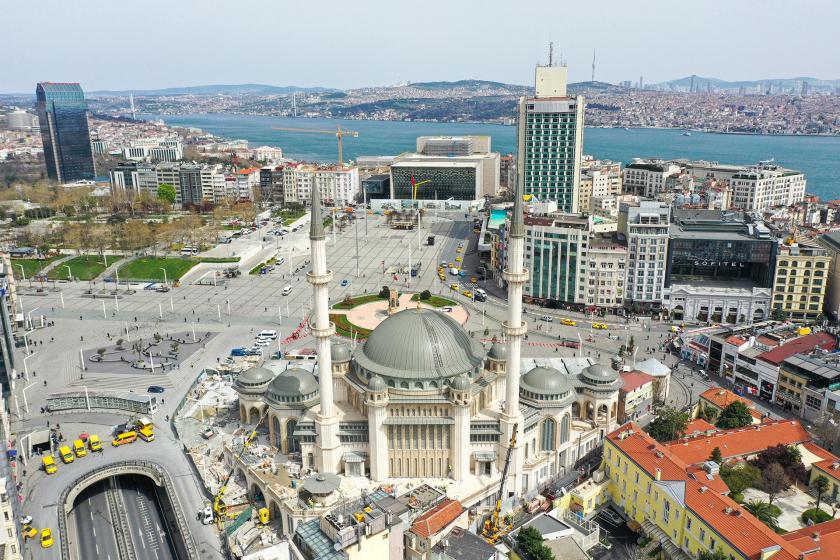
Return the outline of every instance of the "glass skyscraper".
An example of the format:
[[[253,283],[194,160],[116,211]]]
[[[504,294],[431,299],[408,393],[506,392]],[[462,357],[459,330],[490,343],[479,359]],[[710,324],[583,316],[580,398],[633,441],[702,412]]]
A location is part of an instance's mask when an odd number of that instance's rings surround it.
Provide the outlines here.
[[[87,115],[87,107],[83,91],[78,83],[62,83],[42,82],[37,85],[36,91],[37,105],[45,160],[48,176],[51,180],[65,183],[81,180],[94,180],[95,172]]]

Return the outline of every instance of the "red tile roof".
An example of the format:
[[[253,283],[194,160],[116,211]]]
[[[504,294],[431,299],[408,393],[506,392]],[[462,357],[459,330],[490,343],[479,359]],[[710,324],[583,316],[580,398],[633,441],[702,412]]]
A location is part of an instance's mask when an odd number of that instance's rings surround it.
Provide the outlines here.
[[[725,339],[725,343],[736,346],[740,346],[746,343],[748,341],[744,339],[735,335],[732,335]]]
[[[723,409],[730,404],[737,401],[745,404],[754,418],[759,421],[763,419],[763,415],[755,409],[755,405],[751,401],[736,394],[726,389],[719,387],[713,387],[703,392],[699,398],[706,400],[720,409]]]
[[[818,347],[828,350],[833,350],[836,346],[836,339],[830,334],[824,332],[820,332],[798,338],[781,345],[769,351],[755,357],[771,364],[778,366],[786,359],[798,353],[806,352]]]
[[[786,533],[782,538],[806,554],[807,560],[834,560],[840,556],[840,518]]]
[[[623,386],[621,390],[626,393],[631,392],[639,388],[648,383],[652,383],[654,379],[652,376],[647,373],[636,371],[626,373],[622,373],[620,377],[624,382]]]
[[[696,464],[707,460],[715,447],[719,448],[724,459],[753,455],[767,448],[780,444],[791,445],[810,441],[811,437],[798,421],[785,420],[755,425],[748,427],[721,431],[709,436],[703,435],[695,437],[687,437],[664,445],[668,450],[687,464]]]
[[[428,538],[437,533],[454,521],[463,513],[464,509],[462,505],[459,501],[452,499],[446,499],[416,519],[410,530],[422,538]]]
[[[689,422],[685,429],[683,433],[687,435],[691,435],[695,433],[695,432],[718,431],[716,427],[702,418],[698,418],[693,420]]]

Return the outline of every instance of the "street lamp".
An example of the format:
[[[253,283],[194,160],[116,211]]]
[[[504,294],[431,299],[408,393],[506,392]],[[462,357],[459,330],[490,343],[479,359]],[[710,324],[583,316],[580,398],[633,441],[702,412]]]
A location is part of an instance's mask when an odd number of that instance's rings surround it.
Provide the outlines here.
[[[24,370],[25,376],[27,381],[29,381],[29,376],[28,369],[27,360],[33,356],[34,356],[34,352],[33,354],[29,354],[27,355],[23,358]]]
[[[32,321],[32,315],[33,311],[35,311],[41,307],[37,306],[30,310],[27,315],[29,324],[29,327],[31,330],[35,328],[34,327]]]
[[[63,265],[63,268],[66,268],[68,271],[68,281],[71,281],[72,279],[72,271],[69,265]]]
[[[164,284],[168,286],[167,273],[165,268],[160,268],[161,271],[162,269],[164,276]]]
[[[17,264],[14,266],[16,266],[20,267],[22,280],[26,282],[26,278],[24,268],[22,264]]]

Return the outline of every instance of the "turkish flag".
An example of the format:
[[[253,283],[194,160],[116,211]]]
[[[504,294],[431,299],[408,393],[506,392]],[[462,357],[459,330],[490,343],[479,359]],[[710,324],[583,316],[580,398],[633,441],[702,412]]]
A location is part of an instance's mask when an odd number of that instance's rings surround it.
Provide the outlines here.
[[[415,186],[416,182],[414,175],[412,174],[410,177],[410,183],[412,186],[413,187]]]

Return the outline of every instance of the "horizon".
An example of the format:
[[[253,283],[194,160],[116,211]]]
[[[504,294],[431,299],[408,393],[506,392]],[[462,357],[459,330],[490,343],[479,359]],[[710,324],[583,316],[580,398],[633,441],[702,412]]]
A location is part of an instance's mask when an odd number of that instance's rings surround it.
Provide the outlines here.
[[[152,0],[131,14],[132,26],[124,26],[125,9],[102,0],[93,0],[79,5],[49,0],[45,4],[52,17],[40,19],[34,36],[29,25],[9,25],[0,81],[1,92],[15,94],[33,91],[38,81],[71,81],[81,83],[86,91],[130,91],[206,85],[289,83],[301,88],[322,87],[342,90],[421,82],[477,79],[517,85],[532,83],[534,65],[548,61],[548,43],[554,41],[555,59],[567,61],[570,82],[590,81],[595,50],[595,81],[615,84],[628,80],[654,84],[695,75],[730,81],[775,80],[766,76],[811,77],[840,76],[830,24],[840,18],[840,5],[824,0],[817,0],[811,10],[791,12],[781,0],[769,0],[758,12],[751,4],[709,0],[700,10],[655,0],[630,5],[614,0],[599,2],[597,25],[570,25],[593,17],[593,7],[540,2],[530,9],[541,17],[504,18],[511,6],[498,0],[491,0],[478,6],[432,0],[422,11],[399,7],[382,11],[375,2],[363,1],[350,6],[334,1],[286,9],[267,0],[247,0],[233,9],[220,2],[210,2],[233,14],[222,19],[209,3],[190,0],[174,3]],[[744,21],[751,22],[750,29],[783,29],[786,35],[808,37],[808,42],[777,41],[777,34],[745,33]],[[32,10],[15,2],[4,9],[9,22],[31,20]],[[103,48],[102,31],[118,27],[122,48]],[[657,33],[634,33],[658,21]],[[219,43],[220,36],[238,48],[229,49]],[[823,29],[809,16],[819,11]],[[258,32],[260,28],[281,30],[278,34]],[[708,37],[726,37],[726,41],[711,41]],[[287,25],[292,15],[300,25]]]

